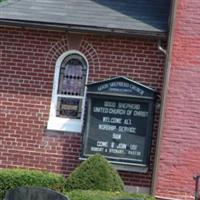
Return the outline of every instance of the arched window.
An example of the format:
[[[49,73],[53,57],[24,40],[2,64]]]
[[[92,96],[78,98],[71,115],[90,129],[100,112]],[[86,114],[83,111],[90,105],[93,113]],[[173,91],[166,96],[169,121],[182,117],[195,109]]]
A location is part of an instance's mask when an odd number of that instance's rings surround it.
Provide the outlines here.
[[[81,132],[82,128],[84,112],[85,99],[86,89],[85,85],[87,81],[88,68],[88,64],[86,58],[80,52],[76,51],[70,51],[65,53],[60,56],[56,63],[54,79],[54,83],[52,95],[51,109],[47,129],[74,132]]]

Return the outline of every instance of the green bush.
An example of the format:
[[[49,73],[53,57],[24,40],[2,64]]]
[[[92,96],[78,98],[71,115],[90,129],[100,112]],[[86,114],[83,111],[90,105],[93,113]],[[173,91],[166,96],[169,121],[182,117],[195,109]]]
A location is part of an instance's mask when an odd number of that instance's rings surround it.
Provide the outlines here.
[[[121,178],[118,174],[116,170],[114,170],[104,157],[99,154],[96,154],[80,164],[70,175],[67,179],[66,182],[66,187],[65,187],[68,191],[76,189],[87,190],[95,190],[114,191],[123,191],[123,182]]]
[[[63,176],[57,174],[33,170],[17,169],[0,169],[0,199],[3,199],[4,195],[7,190],[22,186],[32,186],[45,187],[58,191],[62,191],[64,187],[65,179]]]
[[[127,199],[131,199],[129,198],[140,200],[155,200],[155,198],[149,195],[136,194],[121,192],[112,192],[98,191],[94,191],[84,190],[86,191],[80,190],[73,190],[75,191],[65,192],[65,195],[69,197],[70,200],[112,200]]]

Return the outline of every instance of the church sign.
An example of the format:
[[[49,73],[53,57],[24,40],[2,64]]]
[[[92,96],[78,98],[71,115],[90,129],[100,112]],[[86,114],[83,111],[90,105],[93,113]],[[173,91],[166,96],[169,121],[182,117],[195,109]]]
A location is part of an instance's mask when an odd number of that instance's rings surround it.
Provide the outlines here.
[[[88,98],[88,105],[87,122],[84,137],[84,142],[83,157],[87,157],[96,153],[100,153],[113,163],[142,166],[147,166],[148,164],[151,140],[153,119],[154,103],[154,99],[155,93],[152,89],[123,77],[115,78],[95,83],[89,84],[87,92]]]

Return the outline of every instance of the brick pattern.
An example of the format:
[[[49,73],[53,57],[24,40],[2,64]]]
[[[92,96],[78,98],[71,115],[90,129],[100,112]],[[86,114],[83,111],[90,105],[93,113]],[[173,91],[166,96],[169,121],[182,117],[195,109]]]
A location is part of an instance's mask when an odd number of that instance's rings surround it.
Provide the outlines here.
[[[186,1],[188,0],[180,0],[178,4],[175,28],[172,56],[172,62],[169,86],[167,97],[167,102],[165,110],[165,116],[161,146],[160,164],[158,173],[157,194],[162,196],[180,199],[194,199],[195,182],[192,177],[195,175],[200,174],[200,161],[199,157],[200,153],[200,143],[199,145],[200,137],[200,61],[199,57],[200,47],[200,17],[199,13],[200,7],[200,2],[196,0]]]
[[[32,169],[37,169],[48,170],[61,173],[68,175],[79,163],[79,159],[82,138],[79,134],[71,133],[67,134],[59,133],[55,133],[51,134],[45,131],[49,113],[55,64],[56,59],[64,52],[69,50],[66,32],[1,27],[0,36],[0,50],[1,54],[0,65],[0,167],[24,167]],[[157,41],[152,39],[142,39],[117,36],[105,36],[89,34],[81,35],[82,39],[78,50],[85,54],[89,62],[89,82],[96,81],[115,76],[123,75],[161,91],[165,56],[157,50]],[[159,110],[157,110],[155,120],[151,153],[150,170],[146,174],[126,172],[120,172],[126,184],[136,186],[150,187],[153,164],[158,121],[158,117]]]

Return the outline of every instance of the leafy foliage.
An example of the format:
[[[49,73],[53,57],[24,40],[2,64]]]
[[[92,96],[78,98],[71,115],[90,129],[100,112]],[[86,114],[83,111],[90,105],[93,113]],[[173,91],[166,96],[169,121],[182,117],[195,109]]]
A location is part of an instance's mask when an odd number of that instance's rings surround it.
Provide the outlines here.
[[[1,169],[0,172],[0,199],[1,199],[5,196],[5,192],[8,190],[18,187],[23,186],[31,186],[46,187],[54,190],[61,191],[62,191],[64,187],[65,179],[63,176],[53,173],[43,172],[34,170],[16,169]]]
[[[104,157],[99,154],[96,154],[80,164],[70,175],[67,179],[66,183],[66,187],[65,187],[68,191],[76,189],[87,190],[95,190],[114,191],[122,191],[124,186],[121,178],[117,172],[117,171],[112,168],[112,167]]]
[[[122,192],[111,192],[99,191],[81,190],[72,190],[74,191],[66,192],[65,191],[65,195],[67,195],[70,199],[71,200],[110,200],[129,199],[146,200],[155,200],[155,198],[149,195],[139,194],[128,193]]]

